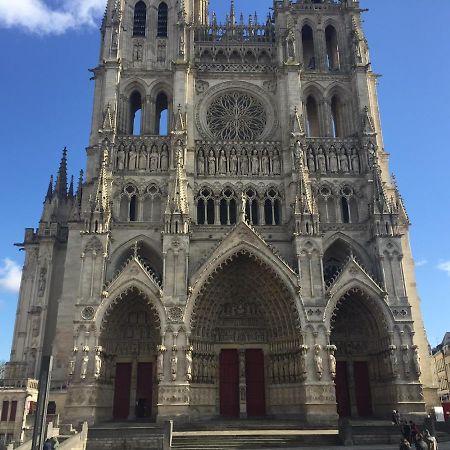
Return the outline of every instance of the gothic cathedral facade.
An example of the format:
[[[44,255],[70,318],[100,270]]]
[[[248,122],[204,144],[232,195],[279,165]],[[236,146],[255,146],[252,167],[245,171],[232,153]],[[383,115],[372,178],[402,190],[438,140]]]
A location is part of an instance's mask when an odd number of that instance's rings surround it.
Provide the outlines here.
[[[37,379],[46,338],[51,345],[54,360],[50,398],[65,420],[96,422],[140,418],[192,420],[216,417],[297,417],[311,424],[336,423],[339,416],[387,417],[394,408],[404,413],[423,413],[436,403],[436,392],[416,285],[408,234],[409,220],[394,179],[390,174],[380,124],[376,88],[358,0],[274,0],[273,12],[265,18],[237,16],[233,2],[224,24],[208,12],[209,0],[109,0],[101,29],[100,62],[94,71],[95,94],[86,172],[76,190],[67,180],[65,151],[55,185],[51,181],[38,230],[28,229],[22,244],[26,257],[9,371],[11,376]]]

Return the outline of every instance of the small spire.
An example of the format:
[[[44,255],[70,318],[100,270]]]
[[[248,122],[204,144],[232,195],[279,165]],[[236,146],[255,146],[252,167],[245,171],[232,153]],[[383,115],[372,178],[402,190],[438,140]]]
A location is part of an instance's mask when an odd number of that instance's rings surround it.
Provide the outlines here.
[[[47,192],[45,199],[45,201],[51,201],[51,200],[53,196],[53,187],[54,179],[52,174],[50,177],[50,179]]]
[[[256,27],[258,24],[258,18],[257,13],[255,10],[254,17],[254,23]]]
[[[231,0],[230,13],[230,21],[232,26],[234,26],[236,22],[236,15],[235,8],[235,4],[234,0]]]
[[[74,177],[72,174],[69,186],[68,196],[69,198],[73,198],[74,196]]]
[[[79,176],[77,190],[77,194],[76,192],[77,197],[81,197],[82,191],[83,179],[84,175],[84,171],[82,170],[80,170],[80,174]]]
[[[139,258],[138,257],[139,249],[140,249],[139,244],[138,240],[137,242],[136,240],[133,246],[133,254],[135,259]]]
[[[67,149],[68,148],[64,147],[61,161],[56,182],[55,191],[56,195],[60,198],[67,198]]]
[[[244,17],[242,12],[240,15],[240,26],[243,27],[244,27]]]

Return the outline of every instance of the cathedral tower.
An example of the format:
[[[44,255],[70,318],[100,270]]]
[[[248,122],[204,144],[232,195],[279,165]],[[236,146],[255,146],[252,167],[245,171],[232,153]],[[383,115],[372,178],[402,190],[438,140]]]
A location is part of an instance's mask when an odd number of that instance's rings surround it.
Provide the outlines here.
[[[52,320],[54,367],[51,382],[61,389],[53,396],[65,420],[94,422],[139,417],[197,419],[212,417],[293,416],[310,423],[337,423],[338,416],[385,417],[395,408],[402,413],[422,413],[437,400],[415,281],[414,266],[408,239],[409,220],[389,167],[381,130],[374,73],[361,23],[361,10],[358,0],[274,0],[273,14],[243,18],[232,3],[225,23],[208,14],[208,0],[109,0],[102,26],[99,66],[94,70],[95,95],[86,174],[76,192],[66,188],[65,152],[55,189],[51,182],[39,231],[27,230],[23,246],[27,253],[10,368],[17,367],[29,378],[37,377],[44,324]]]

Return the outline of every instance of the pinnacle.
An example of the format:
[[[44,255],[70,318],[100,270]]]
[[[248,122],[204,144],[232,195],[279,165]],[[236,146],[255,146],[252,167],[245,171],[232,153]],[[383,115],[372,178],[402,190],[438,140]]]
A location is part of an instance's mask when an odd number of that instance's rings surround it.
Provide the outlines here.
[[[60,198],[67,198],[67,149],[68,148],[64,147],[60,165],[56,182],[55,191],[56,195]]]

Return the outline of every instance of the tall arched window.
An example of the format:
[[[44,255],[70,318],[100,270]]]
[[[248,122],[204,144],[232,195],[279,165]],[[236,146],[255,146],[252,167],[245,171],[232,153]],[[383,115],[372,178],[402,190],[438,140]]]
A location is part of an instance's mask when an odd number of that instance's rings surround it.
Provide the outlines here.
[[[158,10],[158,20],[157,37],[167,37],[168,35],[168,7],[166,3],[163,2],[159,5]]]
[[[343,224],[344,223],[350,223],[350,212],[348,199],[345,197],[341,197],[342,217]]]
[[[141,95],[138,91],[134,91],[130,97],[130,102],[129,100],[130,108],[130,115],[129,130],[129,134],[134,135],[140,135],[142,130],[142,99]]]
[[[222,193],[220,204],[220,221],[221,225],[232,225],[237,223],[237,202],[234,193],[231,189],[225,189]]]
[[[344,137],[343,124],[343,109],[342,104],[339,98],[336,95],[331,98],[331,118],[332,136],[337,138]]]
[[[197,224],[202,225],[213,225],[215,222],[215,204],[212,191],[208,188],[203,188],[199,193],[197,199]]]
[[[148,187],[146,193],[143,204],[143,217],[144,221],[149,222],[160,222],[161,218],[161,193],[157,186],[153,185]]]
[[[281,202],[278,193],[275,189],[269,189],[266,194],[264,203],[264,207],[265,225],[280,225],[281,221]]]
[[[358,207],[358,203],[353,190],[350,186],[344,186],[341,190],[341,194],[342,196],[341,201],[342,219],[343,223],[357,223],[359,220]]]
[[[320,221],[324,223],[332,223],[336,222],[336,213],[335,198],[331,190],[328,186],[324,186],[319,190],[318,204],[320,217]]]
[[[168,103],[168,99],[166,93],[159,93],[156,99],[156,127],[155,134],[160,135],[167,135],[169,131],[169,124]]]
[[[306,108],[306,132],[308,137],[318,137],[320,134],[319,116],[318,107],[317,103],[314,97],[311,95],[307,97]]]
[[[246,206],[246,217],[249,224],[254,225],[259,225],[259,204],[256,191],[252,189],[248,189],[246,192],[247,199]]]
[[[305,25],[302,29],[303,58],[303,62],[305,69],[310,70],[315,70],[316,68],[315,54],[314,43],[314,38],[312,29],[309,25]]]
[[[136,3],[134,11],[133,34],[134,37],[145,36],[146,34],[146,28],[147,10],[146,5],[142,0]]]
[[[135,186],[131,185],[127,185],[124,189],[123,193],[120,199],[119,221],[128,221],[133,222],[138,220],[138,192]]]
[[[337,37],[337,32],[333,26],[330,25],[326,27],[325,31],[327,54],[327,66],[330,71],[335,71],[340,69],[340,59],[338,42]]]

